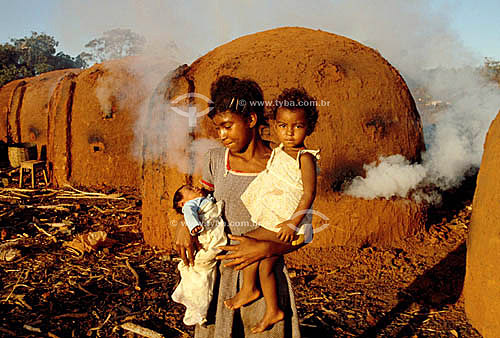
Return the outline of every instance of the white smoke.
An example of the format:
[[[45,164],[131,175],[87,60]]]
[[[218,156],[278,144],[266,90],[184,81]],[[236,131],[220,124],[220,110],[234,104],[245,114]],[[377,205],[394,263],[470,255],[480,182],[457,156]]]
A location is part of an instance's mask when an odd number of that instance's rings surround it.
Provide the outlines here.
[[[417,185],[426,182],[437,185],[444,189],[460,184],[468,170],[480,164],[484,138],[490,123],[500,108],[500,91],[497,86],[486,83],[473,69],[481,62],[481,57],[464,46],[457,33],[451,28],[449,15],[458,4],[450,3],[440,7],[430,0],[416,1],[383,0],[376,1],[350,0],[288,1],[285,5],[264,0],[257,0],[198,2],[118,0],[101,2],[96,0],[84,1],[69,0],[62,3],[55,18],[57,38],[67,41],[80,41],[80,47],[103,32],[115,28],[128,28],[147,37],[148,52],[158,56],[165,55],[188,64],[215,47],[243,35],[282,26],[300,26],[322,30],[346,36],[378,50],[382,56],[399,70],[413,91],[412,84],[423,84],[434,99],[450,103],[437,116],[423,116],[427,148],[422,165],[427,176],[418,183],[412,181],[403,184],[402,177],[421,177],[421,167],[409,165],[403,161],[387,163],[393,177],[387,179],[393,182],[392,195],[412,194],[411,182]],[[167,127],[161,124],[139,122],[140,128],[150,127],[137,132],[154,135],[168,130],[169,138],[182,139],[187,131],[174,124]],[[371,198],[378,196],[391,196],[388,182],[382,190],[365,196]],[[366,179],[358,178],[356,191],[361,191]],[[145,108],[139,119],[146,119],[148,112]],[[377,179],[375,172],[366,174],[373,180]],[[371,189],[366,182],[367,192]]]
[[[429,169],[429,174],[431,181],[436,183],[441,188],[445,190],[460,184],[465,173],[471,168],[479,168],[481,161],[486,134],[491,123],[500,107],[500,89],[497,84],[488,82],[478,74],[470,69],[463,69],[459,71],[446,74],[447,79],[443,79],[444,76],[438,74],[432,84],[432,90],[445,99],[451,102],[445,111],[441,112],[434,126],[435,130],[427,135],[427,151],[423,157],[424,163]],[[448,84],[449,88],[436,88],[437,83],[442,84]],[[425,130],[432,130],[430,126]]]
[[[194,139],[193,134],[195,130],[186,116],[190,111],[196,113],[196,108],[185,99],[176,104],[164,97],[165,92],[170,84],[169,81],[161,81],[159,87],[155,89],[141,107],[136,121],[135,132],[135,141],[133,153],[137,159],[156,162],[165,163],[176,167],[179,171],[190,174],[202,174],[192,170],[201,168],[201,164],[195,161],[202,159],[208,150],[221,145],[217,141],[209,139]],[[167,79],[171,76],[171,72],[166,72]],[[185,112],[181,114],[179,110]]]
[[[358,177],[354,178],[348,190],[349,195],[366,198],[372,197],[380,197],[389,198],[395,194],[401,197],[407,197],[409,192],[424,180],[427,174],[426,168],[419,164],[412,164],[400,154],[387,157],[380,157],[380,163],[374,162],[370,164],[365,164],[364,169],[366,172],[366,178]]]
[[[468,172],[472,171],[480,166],[486,133],[500,106],[500,89],[497,84],[488,82],[473,69],[469,68],[463,68],[458,70],[440,71],[435,71],[426,83],[431,93],[442,99],[446,107],[434,116],[424,116],[424,120],[429,121],[424,126],[424,133],[427,150],[422,156],[423,160],[421,165],[411,165],[403,161],[396,163],[388,158],[380,158],[380,165],[372,164],[365,167],[366,173],[366,178],[360,177],[355,178],[352,184],[344,189],[347,194],[368,199],[379,197],[389,198],[394,195],[405,197],[409,197],[409,192],[421,191],[416,188],[432,185],[444,191],[459,186]],[[411,180],[417,177],[421,178],[409,188],[405,185],[400,185],[398,180]],[[385,169],[389,165],[391,169],[391,178],[387,177]],[[431,199],[431,202],[439,202],[439,199]],[[422,169],[426,173],[422,178]],[[384,187],[378,190],[373,187]]]
[[[435,68],[440,66],[457,67],[477,62],[473,53],[465,48],[454,31],[450,28],[448,15],[450,7],[436,8],[431,1],[400,1],[396,0],[378,1],[348,0],[338,1],[322,0],[307,2],[295,0],[287,2],[286,6],[265,0],[243,1],[219,0],[208,2],[191,2],[143,0],[110,0],[106,1],[90,0],[83,2],[76,0],[68,0],[60,5],[53,24],[58,36],[76,54],[82,49],[84,44],[112,28],[123,28],[130,29],[146,37],[150,49],[159,51],[175,42],[185,63],[189,63],[217,46],[244,35],[282,26],[299,26],[323,30],[349,37],[379,50],[381,54],[399,69],[412,76],[419,73],[421,69]]]

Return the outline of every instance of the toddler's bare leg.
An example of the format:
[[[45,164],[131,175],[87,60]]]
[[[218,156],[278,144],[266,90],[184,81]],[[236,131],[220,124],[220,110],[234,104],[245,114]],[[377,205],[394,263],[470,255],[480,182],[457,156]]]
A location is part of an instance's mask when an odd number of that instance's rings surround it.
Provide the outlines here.
[[[237,294],[231,298],[225,300],[224,303],[226,307],[232,310],[235,310],[259,298],[261,294],[257,286],[257,277],[259,262],[256,262],[243,269],[243,284]]]
[[[266,311],[260,322],[252,329],[252,333],[257,333],[262,332],[269,328],[272,325],[284,319],[284,312],[278,307],[278,298],[276,280],[274,272],[274,265],[278,257],[272,257],[260,261],[259,268],[259,276],[260,282],[266,305]]]
[[[243,235],[245,236],[259,240],[270,241],[274,242],[283,243],[283,242],[279,240],[276,233],[272,231],[266,229],[262,227],[259,227],[256,229],[248,232]]]

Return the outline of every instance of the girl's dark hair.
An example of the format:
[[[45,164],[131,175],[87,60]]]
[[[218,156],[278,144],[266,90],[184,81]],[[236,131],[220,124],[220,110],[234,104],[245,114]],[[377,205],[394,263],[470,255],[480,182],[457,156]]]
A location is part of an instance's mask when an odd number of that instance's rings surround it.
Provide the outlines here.
[[[210,93],[212,102],[209,106],[212,108],[208,115],[212,119],[216,114],[227,111],[237,114],[245,118],[249,117],[251,113],[257,114],[257,122],[256,126],[266,124],[264,113],[264,102],[262,90],[256,82],[251,80],[244,80],[229,76],[221,76],[212,84]]]
[[[286,108],[290,110],[303,109],[304,111],[307,122],[307,135],[310,135],[314,130],[317,122],[318,116],[318,112],[316,106],[316,99],[308,95],[304,88],[286,88],[273,102],[275,103],[272,107],[272,117],[275,121],[276,119],[278,109],[282,108]]]
[[[184,197],[182,191],[184,188],[188,188],[191,186],[187,184],[186,184],[184,185],[183,185],[175,191],[173,198],[173,208],[177,213],[182,214],[182,206],[180,206],[180,203],[181,201]]]

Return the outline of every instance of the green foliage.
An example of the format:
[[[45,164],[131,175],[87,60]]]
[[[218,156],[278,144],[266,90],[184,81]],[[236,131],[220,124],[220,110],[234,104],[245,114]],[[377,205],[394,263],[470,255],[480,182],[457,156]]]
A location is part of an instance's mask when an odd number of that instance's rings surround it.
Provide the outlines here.
[[[31,36],[18,39],[11,39],[11,43],[7,43],[0,45],[0,87],[6,83],[14,80],[38,75],[45,72],[61,69],[72,68],[86,68],[86,63],[79,57],[74,58],[61,52],[56,53],[56,48],[58,44],[54,37],[42,33],[32,32]]]
[[[103,36],[92,40],[85,45],[88,51],[80,53],[79,57],[86,62],[90,64],[95,63],[99,63],[108,60],[139,54],[143,51],[146,41],[144,37],[128,29],[123,29],[117,28],[103,33]]]

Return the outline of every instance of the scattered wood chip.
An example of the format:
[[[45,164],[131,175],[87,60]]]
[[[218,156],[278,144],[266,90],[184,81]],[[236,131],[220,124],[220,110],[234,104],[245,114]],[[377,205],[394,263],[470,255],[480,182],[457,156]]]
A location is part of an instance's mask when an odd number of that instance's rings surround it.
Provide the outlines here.
[[[152,330],[138,325],[131,322],[127,322],[127,323],[120,324],[122,328],[129,331],[147,338],[163,338],[165,337],[161,334]]]
[[[56,320],[66,318],[78,319],[82,318],[86,318],[88,315],[88,313],[65,313],[67,314],[63,314],[52,317],[52,319]]]
[[[141,289],[139,285],[140,283],[139,276],[137,272],[133,269],[129,262],[128,257],[125,261],[125,263],[127,267],[132,273],[134,277],[135,281],[135,285],[134,286],[135,290],[140,291]]]
[[[42,332],[40,328],[33,327],[29,325],[26,324],[22,327],[25,329],[32,332],[40,333]]]

